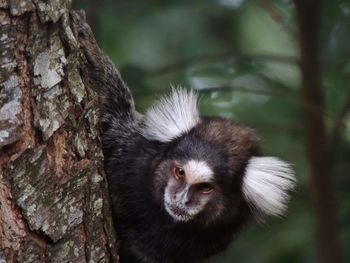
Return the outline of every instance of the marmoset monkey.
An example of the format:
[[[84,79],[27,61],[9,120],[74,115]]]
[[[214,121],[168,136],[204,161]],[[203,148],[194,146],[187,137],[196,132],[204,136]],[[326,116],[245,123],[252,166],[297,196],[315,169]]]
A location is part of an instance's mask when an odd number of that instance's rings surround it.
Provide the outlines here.
[[[289,164],[275,157],[265,157],[260,155],[258,138],[253,130],[230,120],[217,117],[200,117],[197,107],[197,96],[195,92],[179,88],[172,89],[169,95],[159,100],[148,110],[144,116],[136,112],[133,100],[128,88],[111,62],[101,52],[82,27],[81,38],[89,65],[92,79],[100,96],[103,149],[114,223],[121,241],[121,261],[130,263],[129,256],[134,257],[138,262],[173,263],[197,262],[206,259],[223,251],[243,226],[254,219],[260,221],[266,216],[280,216],[285,212],[288,199],[288,193],[295,185],[295,177]]]
[[[117,230],[126,248],[142,262],[172,263],[177,262],[194,262],[207,258],[224,250],[238,231],[252,218],[260,218],[266,215],[278,216],[284,213],[288,196],[287,191],[293,188],[295,180],[290,165],[274,157],[264,157],[260,155],[257,137],[253,130],[224,118],[200,117],[197,108],[197,97],[194,92],[183,89],[173,89],[167,97],[161,99],[142,116],[136,113],[132,98],[126,86],[122,81],[111,88],[102,112],[103,146],[113,211]]]

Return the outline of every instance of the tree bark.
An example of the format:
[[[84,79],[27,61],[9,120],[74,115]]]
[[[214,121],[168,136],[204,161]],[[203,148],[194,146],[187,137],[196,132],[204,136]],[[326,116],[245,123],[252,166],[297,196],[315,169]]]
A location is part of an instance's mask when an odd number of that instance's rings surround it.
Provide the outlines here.
[[[97,103],[97,96],[87,79],[87,72],[84,65],[84,56],[80,46],[71,14],[71,1],[63,0],[0,0],[0,174],[0,262],[114,262],[118,260],[116,241],[110,213],[99,131]]]
[[[325,111],[324,93],[322,88],[321,73],[318,44],[318,23],[320,7],[320,1],[316,0],[295,0],[296,9],[299,23],[302,83],[302,97],[305,117],[306,145],[307,155],[309,160],[310,166],[313,199],[315,208],[316,232],[316,239],[318,262],[327,263],[333,263],[340,262],[340,253],[339,242],[337,232],[337,215],[335,195],[334,191],[332,174],[334,169],[334,152],[332,148],[330,135],[327,134],[325,122],[323,115]],[[312,111],[310,108],[317,109]]]

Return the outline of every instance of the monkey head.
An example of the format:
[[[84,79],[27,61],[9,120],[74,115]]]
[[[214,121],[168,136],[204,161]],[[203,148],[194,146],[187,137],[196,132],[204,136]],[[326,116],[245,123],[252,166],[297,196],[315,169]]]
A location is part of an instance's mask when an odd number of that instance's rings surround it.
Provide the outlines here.
[[[259,140],[253,130],[224,118],[199,117],[196,105],[196,95],[192,92],[174,89],[170,98],[161,100],[146,113],[145,125],[142,133],[147,139],[161,142],[163,147],[153,168],[152,192],[155,199],[175,222],[180,223],[193,222],[206,225],[211,224],[216,224],[221,221],[232,221],[242,216],[243,211],[247,211],[260,220],[265,215],[279,216],[285,212],[288,199],[288,191],[294,187],[295,179],[290,165],[274,157],[261,157],[259,149]]]

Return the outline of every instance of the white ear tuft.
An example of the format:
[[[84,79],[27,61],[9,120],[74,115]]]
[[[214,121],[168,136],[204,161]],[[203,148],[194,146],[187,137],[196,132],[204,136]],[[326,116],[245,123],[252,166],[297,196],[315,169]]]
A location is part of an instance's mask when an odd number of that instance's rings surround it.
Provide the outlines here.
[[[296,181],[291,165],[274,157],[252,157],[249,161],[243,181],[243,192],[244,196],[254,212],[258,212],[258,215],[264,215],[281,216],[286,210],[289,198],[288,191],[293,189],[295,187]]]
[[[167,97],[161,99],[147,111],[145,118],[145,127],[142,133],[145,138],[162,142],[168,142],[175,138],[180,136],[191,129],[198,124],[200,118],[197,107],[197,96],[195,92],[179,88],[173,88],[171,94]]]

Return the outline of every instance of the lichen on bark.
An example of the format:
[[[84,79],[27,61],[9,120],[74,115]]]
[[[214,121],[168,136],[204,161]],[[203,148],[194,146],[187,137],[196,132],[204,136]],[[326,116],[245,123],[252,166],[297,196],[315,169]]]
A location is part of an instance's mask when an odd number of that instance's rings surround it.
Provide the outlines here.
[[[28,1],[12,0],[0,0],[0,104],[0,262],[116,262],[117,252],[109,208],[105,176],[103,172],[103,159],[99,134],[96,94],[85,80],[83,58],[70,13],[71,1],[59,0],[32,0]]]

